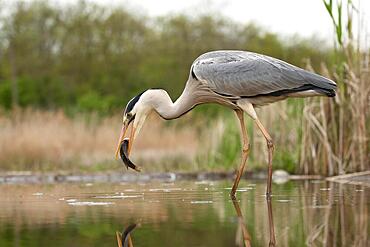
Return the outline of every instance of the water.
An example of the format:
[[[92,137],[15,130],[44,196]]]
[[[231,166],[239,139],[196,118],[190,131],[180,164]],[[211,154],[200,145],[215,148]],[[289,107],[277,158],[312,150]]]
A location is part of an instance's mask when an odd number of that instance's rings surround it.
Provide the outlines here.
[[[269,232],[275,231],[276,246],[370,246],[370,225],[369,221],[370,191],[368,187],[349,185],[342,185],[320,181],[290,182],[273,186],[273,195],[270,203],[264,198],[265,186],[264,182],[252,181],[242,181],[239,187],[238,202],[234,202],[229,199],[231,181],[183,181],[171,183],[160,182],[138,183],[98,183],[35,185],[14,185],[6,184],[0,185],[0,246],[69,246],[117,246],[116,232],[136,224],[130,235],[134,246],[243,246],[248,243],[254,246],[267,246],[274,241]]]

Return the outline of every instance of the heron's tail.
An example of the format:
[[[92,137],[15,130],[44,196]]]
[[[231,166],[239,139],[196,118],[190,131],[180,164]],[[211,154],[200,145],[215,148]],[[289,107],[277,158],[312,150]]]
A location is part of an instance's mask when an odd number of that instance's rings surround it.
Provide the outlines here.
[[[324,95],[330,97],[334,97],[336,96],[336,92],[337,86],[335,82],[330,79],[327,78],[317,74],[310,72],[306,72],[304,75],[306,80],[309,82],[310,89],[315,91],[322,95]]]
[[[335,89],[331,89],[316,87],[315,85],[314,90],[317,92],[323,95],[325,95],[329,97],[334,97],[336,96],[336,92]]]

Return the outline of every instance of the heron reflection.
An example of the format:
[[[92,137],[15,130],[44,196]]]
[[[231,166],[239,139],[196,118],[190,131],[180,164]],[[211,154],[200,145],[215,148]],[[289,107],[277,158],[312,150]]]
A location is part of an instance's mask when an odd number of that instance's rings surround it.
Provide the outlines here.
[[[235,241],[237,246],[240,246],[251,247],[252,245],[251,237],[246,226],[242,212],[240,208],[239,203],[237,200],[232,200],[238,219],[238,228]],[[268,212],[269,238],[269,246],[271,247],[275,247],[276,245],[274,226],[273,219],[272,205],[271,198],[267,196],[266,200]]]
[[[122,233],[118,231],[116,231],[116,235],[118,247],[132,247],[134,246],[133,243],[131,236],[132,231],[137,227],[137,224],[132,224],[127,227],[127,228],[122,231]]]

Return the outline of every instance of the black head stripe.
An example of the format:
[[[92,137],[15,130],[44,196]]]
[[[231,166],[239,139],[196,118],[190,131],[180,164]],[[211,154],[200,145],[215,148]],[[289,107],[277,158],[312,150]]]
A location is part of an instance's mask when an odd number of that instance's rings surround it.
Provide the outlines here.
[[[143,92],[131,99],[128,103],[124,112],[126,114],[130,112],[131,112],[135,105],[139,100],[141,96],[145,91],[143,91]]]
[[[134,115],[129,115],[128,120],[128,124],[130,124],[135,118],[136,114]]]
[[[191,69],[191,75],[193,79],[198,80],[197,76],[195,74],[193,66]]]

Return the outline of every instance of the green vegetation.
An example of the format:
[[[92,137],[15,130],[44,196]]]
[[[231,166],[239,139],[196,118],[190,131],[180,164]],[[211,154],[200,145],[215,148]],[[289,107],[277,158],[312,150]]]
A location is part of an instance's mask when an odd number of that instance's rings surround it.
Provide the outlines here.
[[[0,105],[8,110],[15,106],[25,107],[29,106],[46,109],[64,109],[71,113],[78,111],[97,111],[101,113],[111,113],[125,105],[129,98],[150,87],[158,87],[166,89],[175,98],[181,93],[188,75],[190,65],[195,58],[206,51],[221,49],[237,49],[254,51],[280,58],[302,67],[307,58],[318,68],[321,62],[330,62],[330,52],[326,51],[319,40],[307,40],[296,37],[282,38],[253,23],[245,24],[235,23],[225,17],[212,14],[194,17],[183,15],[172,15],[154,19],[134,13],[124,8],[107,8],[82,1],[73,5],[54,5],[45,1],[24,2],[0,3],[2,11],[0,21]]]

